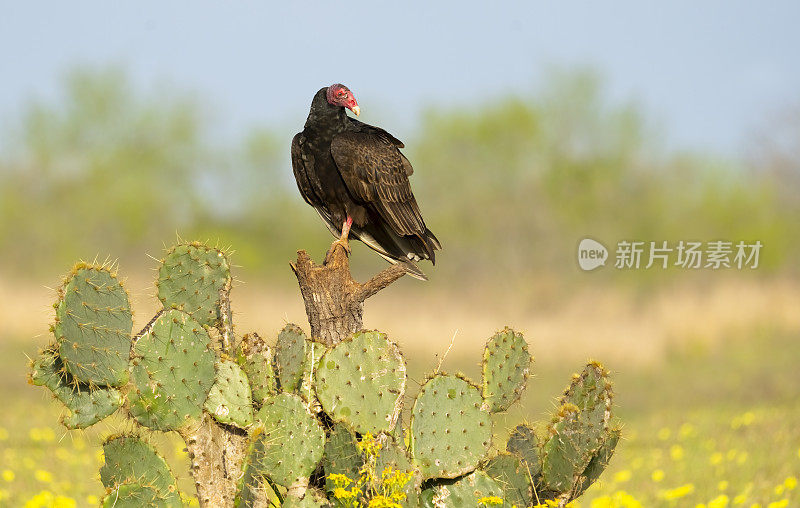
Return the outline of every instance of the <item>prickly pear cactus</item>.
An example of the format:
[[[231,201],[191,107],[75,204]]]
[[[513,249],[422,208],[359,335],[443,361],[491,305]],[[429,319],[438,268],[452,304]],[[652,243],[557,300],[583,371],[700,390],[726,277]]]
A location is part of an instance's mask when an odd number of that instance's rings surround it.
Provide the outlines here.
[[[121,435],[107,440],[103,446],[104,464],[99,471],[102,484],[111,491],[107,497],[108,500],[121,499],[131,506],[135,506],[134,501],[146,499],[155,505],[181,507],[176,480],[163,458],[159,456],[155,449],[140,438],[132,435]]]
[[[414,461],[425,479],[434,478],[454,478],[473,471],[488,451],[492,436],[492,424],[487,406],[481,396],[479,389],[463,377],[440,374],[432,377],[423,385],[414,403],[411,419],[411,451]]]
[[[161,265],[156,283],[159,298],[166,308],[173,308],[181,310],[192,316],[195,321],[207,326],[216,325],[221,318],[219,314],[221,295],[231,283],[230,266],[226,255],[220,250],[196,242],[178,245],[169,251]]]
[[[393,429],[402,408],[402,397],[405,391],[406,371],[405,362],[396,345],[387,339],[386,334],[366,331],[354,334],[350,339],[341,342],[324,354],[316,371],[316,391],[323,408],[334,421],[342,422],[356,432],[375,434]]]
[[[130,413],[140,424],[158,430],[177,430],[198,420],[202,413],[204,404],[215,378],[215,356],[207,331],[188,314],[176,309],[162,311],[139,337],[134,348],[132,363],[132,389],[129,395]]]
[[[217,364],[216,380],[208,395],[204,407],[218,422],[243,428],[253,423],[253,405],[251,389],[246,376],[240,366],[232,360],[222,359]]]
[[[272,350],[256,332],[244,336],[240,343],[237,357],[237,361],[246,375],[251,388],[252,401],[255,408],[259,409],[268,398],[277,394],[277,385],[273,362]]]
[[[281,391],[292,392],[299,389],[307,359],[307,350],[312,346],[304,332],[299,326],[292,324],[287,324],[279,334],[277,340],[275,357],[278,373],[278,379]]]
[[[51,347],[43,351],[38,359],[32,364],[31,380],[34,385],[45,386],[63,403],[68,411],[61,420],[62,424],[69,429],[85,428],[111,415],[122,405],[124,399],[119,390],[113,387],[94,387],[85,383],[77,383],[64,369],[60,358],[55,348]]]
[[[261,432],[257,434],[263,445],[264,452],[258,459],[256,467],[260,474],[268,477],[277,483],[289,487],[299,482],[307,484],[311,475],[322,458],[326,439],[325,432],[320,424],[309,411],[298,395],[283,393],[267,401],[256,416]]]
[[[397,344],[378,331],[360,331],[331,346],[316,341],[292,323],[267,340],[252,332],[239,339],[232,322],[230,265],[225,252],[194,242],[171,248],[158,269],[157,292],[163,306],[140,332],[132,336],[132,314],[127,294],[112,268],[81,263],[65,279],[55,304],[54,339],[31,364],[30,383],[48,388],[66,409],[61,422],[69,429],[83,429],[117,413],[126,429],[103,444],[105,462],[99,473],[106,490],[102,507],[183,506],[174,474],[146,437],[154,431],[176,431],[185,441],[201,507],[295,506],[400,507],[524,506],[550,501],[562,506],[581,495],[602,474],[622,434],[612,418],[612,391],[607,370],[592,361],[571,383],[557,402],[557,409],[544,435],[525,423],[513,429],[502,452],[492,451],[495,417],[518,402],[529,378],[532,359],[523,335],[507,327],[489,338],[482,353],[480,383],[462,376],[436,373],[427,377],[412,400],[406,396],[406,362]],[[403,426],[403,407],[411,419]]]
[[[520,398],[528,377],[532,358],[529,354],[527,344],[522,335],[509,328],[506,328],[489,339],[486,344],[482,364],[483,382],[482,393],[492,412],[505,411]]]
[[[93,266],[81,263],[76,266],[66,280],[59,293],[53,330],[58,348],[58,353],[65,372],[71,374],[77,382],[108,386],[119,386],[125,383],[128,373],[127,369],[131,342],[132,316],[127,294],[113,272],[102,266]]]

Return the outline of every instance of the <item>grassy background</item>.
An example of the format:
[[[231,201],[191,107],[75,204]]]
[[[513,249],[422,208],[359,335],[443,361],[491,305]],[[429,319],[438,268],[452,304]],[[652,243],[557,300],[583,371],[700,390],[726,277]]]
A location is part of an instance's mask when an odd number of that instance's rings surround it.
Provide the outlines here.
[[[797,307],[800,292],[778,282],[749,286],[732,285],[711,293],[698,304],[693,293],[672,294],[632,312],[631,296],[613,295],[617,301],[595,310],[584,303],[596,299],[590,294],[566,303],[560,312],[520,314],[513,324],[524,330],[537,360],[523,401],[498,418],[497,447],[502,447],[506,429],[522,421],[545,423],[553,412],[555,399],[571,376],[590,357],[601,359],[614,375],[616,412],[624,424],[624,438],[602,480],[581,499],[579,506],[651,506],[694,506],[727,496],[731,506],[786,501],[790,507],[800,502],[800,489],[794,487],[800,472],[800,410],[797,397],[800,375],[795,365],[800,353]],[[78,506],[90,506],[103,491],[98,476],[101,438],[133,427],[118,418],[102,422],[87,432],[66,431],[56,423],[62,408],[42,390],[25,385],[26,357],[49,340],[45,332],[35,336],[4,326],[0,343],[0,406],[0,500],[8,506],[20,506],[46,491],[75,501]],[[380,326],[398,340],[409,361],[410,384],[408,406],[426,372],[434,370],[459,324],[451,350],[442,362],[442,370],[463,372],[477,380],[482,343],[503,322],[493,308],[474,302],[446,301],[439,297],[427,297],[407,310],[418,318],[404,320],[394,310],[408,301],[411,289],[388,292],[367,303],[367,326]],[[275,335],[286,321],[304,322],[299,294],[270,294],[268,288],[242,285],[234,289],[237,328]],[[39,332],[46,329],[51,290],[44,288],[24,302],[17,302],[17,317],[40,322]],[[187,492],[192,492],[181,440],[175,435],[157,437]],[[128,280],[136,311],[136,327],[144,324],[155,306],[147,282]],[[447,305],[449,315],[440,320],[425,310]],[[10,309],[0,313],[1,323],[14,323]]]

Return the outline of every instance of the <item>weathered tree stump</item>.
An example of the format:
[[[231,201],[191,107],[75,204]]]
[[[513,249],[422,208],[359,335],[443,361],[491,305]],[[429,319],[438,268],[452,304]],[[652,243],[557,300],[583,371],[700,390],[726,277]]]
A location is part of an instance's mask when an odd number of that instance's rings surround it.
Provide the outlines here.
[[[299,250],[297,260],[291,267],[296,275],[304,303],[313,338],[330,346],[343,340],[353,333],[362,329],[363,307],[365,300],[407,273],[401,265],[391,265],[363,284],[354,280],[350,273],[348,256],[343,245],[338,241],[333,243],[322,265],[317,266],[304,250]]]

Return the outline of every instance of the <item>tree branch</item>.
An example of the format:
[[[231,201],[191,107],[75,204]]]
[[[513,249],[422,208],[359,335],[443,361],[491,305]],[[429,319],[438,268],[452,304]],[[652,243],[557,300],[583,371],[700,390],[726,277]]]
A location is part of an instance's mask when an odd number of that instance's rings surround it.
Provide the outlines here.
[[[361,284],[359,289],[356,293],[356,298],[362,302],[375,294],[406,274],[406,270],[399,264],[395,264],[388,267],[377,274],[363,284]]]

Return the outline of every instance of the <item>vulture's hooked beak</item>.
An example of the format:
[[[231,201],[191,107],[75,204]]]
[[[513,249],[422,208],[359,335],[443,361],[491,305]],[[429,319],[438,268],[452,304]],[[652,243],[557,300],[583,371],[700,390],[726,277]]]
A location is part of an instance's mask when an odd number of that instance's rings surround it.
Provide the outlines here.
[[[357,105],[356,105],[352,107],[351,110],[356,116],[359,116],[360,114],[360,107]]]

